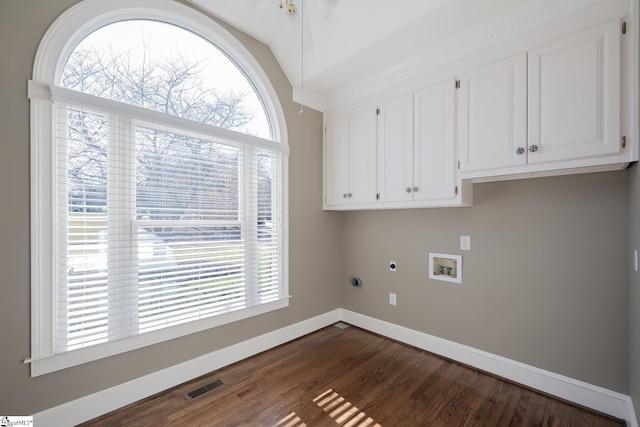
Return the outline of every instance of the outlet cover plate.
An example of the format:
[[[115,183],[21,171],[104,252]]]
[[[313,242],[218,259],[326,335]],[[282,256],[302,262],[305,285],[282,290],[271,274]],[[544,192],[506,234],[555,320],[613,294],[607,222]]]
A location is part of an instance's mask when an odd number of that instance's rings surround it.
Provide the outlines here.
[[[464,250],[469,251],[471,250],[470,236],[460,236],[460,250]]]

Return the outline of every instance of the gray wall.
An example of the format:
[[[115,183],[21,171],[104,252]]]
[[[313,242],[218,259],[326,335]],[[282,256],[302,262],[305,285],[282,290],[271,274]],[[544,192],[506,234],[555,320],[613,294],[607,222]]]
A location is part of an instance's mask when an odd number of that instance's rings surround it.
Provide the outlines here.
[[[475,186],[475,205],[471,208],[338,213],[321,211],[322,115],[307,108],[302,119],[291,100],[291,87],[268,48],[230,28],[251,51],[265,69],[284,104],[290,139],[290,270],[291,306],[287,309],[33,379],[21,360],[30,355],[29,224],[29,113],[25,82],[30,78],[36,47],[51,22],[77,0],[0,1],[0,54],[3,80],[0,86],[0,297],[0,414],[30,414],[130,380],[342,306],[346,308],[625,393],[630,391],[640,407],[639,276],[632,275],[631,389],[629,385],[629,316],[628,227],[631,223],[632,245],[640,245],[640,184],[638,172],[619,172],[485,184]],[[458,285],[427,280],[427,254],[430,250],[464,254],[464,284]],[[458,251],[458,236],[471,235],[472,252]],[[352,289],[347,280],[357,274],[365,280],[362,289]],[[398,293],[398,306],[388,306],[388,292]],[[398,272],[390,274],[387,264],[392,259],[398,262]],[[629,190],[632,195],[629,219]]]
[[[630,297],[629,299],[630,307],[630,393],[636,411],[636,415],[640,416],[640,273],[637,273],[630,269]],[[629,240],[630,252],[634,249],[640,249],[640,171],[637,164],[631,169],[630,178],[630,201],[629,230]]]
[[[230,28],[256,57],[270,78],[282,102],[287,121],[290,147],[290,292],[293,296],[289,308],[229,325],[40,377],[31,379],[28,366],[21,362],[30,352],[29,179],[29,108],[26,89],[38,43],[53,20],[76,0],[22,0],[0,2],[0,52],[2,76],[0,87],[0,198],[2,205],[0,212],[0,375],[0,414],[10,415],[31,414],[199,356],[224,347],[338,308],[340,295],[339,287],[339,230],[340,214],[321,211],[322,189],[322,114],[306,108],[303,118],[298,113],[298,106],[291,101],[291,87],[268,47]]]
[[[474,186],[474,207],[467,208],[358,212],[344,213],[342,227],[342,306],[347,309],[470,346],[626,394],[629,390],[628,367],[629,330],[627,225],[628,221],[628,171],[481,184]],[[463,281],[461,285],[428,279],[428,252],[463,254]],[[460,235],[471,235],[471,252],[459,251]],[[350,276],[360,276],[365,284],[360,288],[350,287]],[[388,305],[389,292],[397,293],[397,306]],[[389,272],[389,260],[397,261],[397,272]]]

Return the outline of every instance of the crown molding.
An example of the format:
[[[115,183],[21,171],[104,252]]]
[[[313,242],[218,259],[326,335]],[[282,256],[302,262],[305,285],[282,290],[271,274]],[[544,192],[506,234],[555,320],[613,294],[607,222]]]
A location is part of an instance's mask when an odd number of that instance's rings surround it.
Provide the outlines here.
[[[547,0],[536,2],[495,18],[481,25],[426,50],[407,61],[388,67],[381,72],[362,79],[352,86],[345,87],[324,96],[322,103],[325,111],[344,105],[379,91],[417,76],[469,54],[511,38],[578,11],[602,0]],[[314,99],[320,98],[315,94]]]

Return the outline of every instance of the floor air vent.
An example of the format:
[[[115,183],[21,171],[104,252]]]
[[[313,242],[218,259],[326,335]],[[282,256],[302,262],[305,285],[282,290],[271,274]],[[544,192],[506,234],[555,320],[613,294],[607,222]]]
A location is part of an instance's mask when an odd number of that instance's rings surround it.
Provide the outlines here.
[[[205,395],[223,386],[224,384],[222,380],[218,379],[216,380],[198,387],[192,390],[185,393],[185,398],[190,401]]]

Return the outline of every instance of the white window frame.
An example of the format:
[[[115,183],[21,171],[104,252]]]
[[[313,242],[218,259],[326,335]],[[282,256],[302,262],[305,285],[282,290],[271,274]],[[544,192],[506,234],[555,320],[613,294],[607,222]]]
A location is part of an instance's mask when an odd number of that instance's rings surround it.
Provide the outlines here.
[[[32,79],[28,86],[31,120],[31,327],[31,357],[24,361],[31,364],[31,376],[36,376],[172,339],[268,312],[288,306],[288,149],[286,125],[282,108],[277,95],[266,74],[250,52],[234,37],[217,22],[189,7],[170,0],[84,0],[66,11],[52,24],[43,38],[36,54]],[[81,349],[55,354],[53,344],[55,305],[55,279],[57,272],[55,230],[57,226],[54,173],[55,169],[53,123],[54,99],[65,100],[66,91],[56,86],[60,79],[68,57],[79,42],[98,28],[124,19],[143,19],[156,20],[176,25],[191,31],[209,41],[231,57],[245,73],[261,97],[271,124],[272,141],[261,141],[274,147],[276,143],[283,154],[282,169],[282,261],[283,299],[249,308]],[[255,144],[260,138],[203,125],[198,131],[206,131],[218,138]],[[109,105],[109,100],[95,99],[98,104]],[[184,119],[174,118],[178,122]]]

